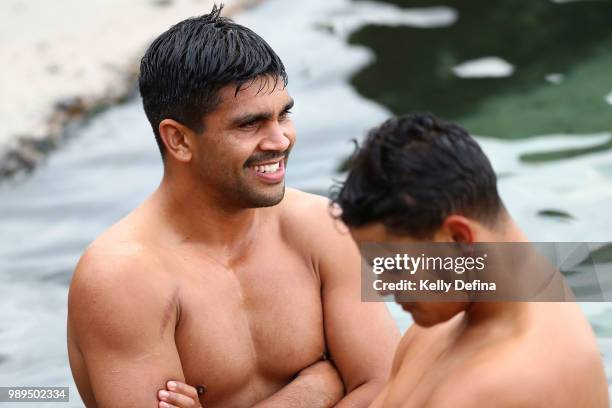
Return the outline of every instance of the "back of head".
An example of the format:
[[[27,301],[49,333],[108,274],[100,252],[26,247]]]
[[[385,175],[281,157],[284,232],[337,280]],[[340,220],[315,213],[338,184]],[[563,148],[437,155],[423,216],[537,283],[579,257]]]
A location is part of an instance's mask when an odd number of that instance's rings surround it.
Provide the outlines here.
[[[374,223],[382,223],[389,232],[399,235],[408,235],[420,238],[428,238],[440,227],[447,216],[454,214],[460,214],[492,226],[496,222],[503,208],[496,186],[496,176],[489,161],[475,140],[460,126],[439,119],[430,114],[413,114],[390,119],[371,131],[353,158],[347,179],[337,192],[334,200],[342,210],[340,217],[349,227],[359,228]]]
[[[287,76],[283,63],[269,45],[259,36],[251,30],[220,15],[222,8],[215,5],[209,14],[184,20],[173,26],[153,41],[142,58],[140,67],[139,86],[145,112],[150,122],[163,158],[164,154],[164,146],[159,134],[159,123],[166,118],[175,120],[198,132],[203,131],[203,117],[214,110],[219,103],[218,91],[226,85],[236,85],[236,94],[242,85],[259,77],[266,76],[273,81],[283,80],[286,85]]]

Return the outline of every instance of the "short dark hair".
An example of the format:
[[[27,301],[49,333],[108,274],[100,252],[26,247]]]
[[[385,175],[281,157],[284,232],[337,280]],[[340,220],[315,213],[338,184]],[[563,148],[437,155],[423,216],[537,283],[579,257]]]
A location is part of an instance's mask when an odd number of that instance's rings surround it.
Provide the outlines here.
[[[219,103],[218,91],[223,87],[232,84],[236,85],[236,95],[246,82],[252,81],[261,76],[269,76],[274,82],[275,87],[280,78],[286,86],[288,80],[284,65],[279,57],[263,39],[251,30],[220,15],[223,6],[218,7],[214,5],[212,11],[208,14],[184,20],[173,26],[154,40],[142,58],[140,67],[139,86],[145,112],[154,132],[158,146],[163,158],[165,149],[159,134],[159,123],[166,118],[173,119],[198,132],[204,131],[203,117],[214,110]]]
[[[459,214],[470,217],[493,226],[503,208],[497,189],[497,178],[488,159],[474,139],[461,126],[440,120],[430,113],[407,115],[390,119],[369,132],[362,146],[358,147],[351,161],[349,172],[345,182],[337,184],[332,192],[333,202],[342,209],[339,217],[349,227],[360,227],[380,221],[392,233],[428,239],[450,214]]]

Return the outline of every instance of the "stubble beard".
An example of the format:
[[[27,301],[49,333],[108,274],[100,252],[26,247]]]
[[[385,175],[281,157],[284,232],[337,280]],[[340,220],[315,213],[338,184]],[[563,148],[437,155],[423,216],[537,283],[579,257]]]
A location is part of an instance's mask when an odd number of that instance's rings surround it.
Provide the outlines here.
[[[280,203],[284,197],[285,191],[285,182],[284,178],[279,184],[263,186],[254,180],[247,180],[250,178],[244,174],[232,177],[229,172],[219,178],[212,184],[206,183],[206,179],[210,179],[210,175],[203,172],[199,175],[202,179],[203,187],[212,192],[219,199],[219,204],[227,208],[244,209],[248,209],[268,207],[274,206]]]
[[[284,197],[285,191],[285,182],[284,180],[278,185],[270,186],[269,189],[274,191],[258,191],[258,189],[244,184],[239,186],[237,193],[238,198],[244,208],[259,208],[275,206],[281,202]]]

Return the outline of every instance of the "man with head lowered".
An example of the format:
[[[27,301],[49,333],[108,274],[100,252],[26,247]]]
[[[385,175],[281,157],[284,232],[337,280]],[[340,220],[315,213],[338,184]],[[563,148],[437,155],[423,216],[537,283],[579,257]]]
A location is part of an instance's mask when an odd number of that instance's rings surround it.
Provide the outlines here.
[[[590,327],[576,303],[482,302],[442,302],[439,298],[435,301],[399,302],[403,309],[411,313],[415,323],[405,334],[396,352],[390,380],[371,407],[459,408],[486,407],[608,407],[607,385],[600,354]],[[355,155],[347,179],[336,194],[335,202],[341,209],[340,217],[357,243],[394,243],[407,245],[428,242],[464,247],[489,242],[527,242],[526,238],[504,208],[496,187],[496,176],[487,158],[473,138],[459,126],[441,121],[428,113],[390,119],[371,131]]]
[[[327,199],[293,190],[285,191],[284,178],[288,157],[296,138],[290,115],[293,102],[286,89],[287,75],[280,59],[262,37],[222,16],[216,7],[210,14],[182,21],[159,36],[148,49],[141,62],[140,87],[144,107],[163,157],[164,173],[160,186],[145,202],[98,238],[85,252],[77,267],[69,293],[68,344],[71,368],[82,399],[88,407],[172,407],[186,404],[170,379],[205,390],[196,402],[207,407],[288,407],[369,406],[387,379],[399,333],[384,304],[360,303],[360,253],[348,234],[342,234],[329,215]]]

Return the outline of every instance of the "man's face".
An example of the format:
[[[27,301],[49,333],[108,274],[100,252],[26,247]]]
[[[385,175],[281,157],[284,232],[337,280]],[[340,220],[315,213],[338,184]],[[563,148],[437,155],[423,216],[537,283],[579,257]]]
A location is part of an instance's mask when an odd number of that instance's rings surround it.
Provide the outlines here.
[[[396,301],[403,309],[411,314],[416,324],[425,327],[429,327],[446,321],[468,308],[470,304],[469,302],[443,302],[439,301],[423,302],[408,302],[400,301],[396,299]],[[401,236],[389,233],[386,228],[381,222],[358,228],[350,228],[351,235],[355,242],[359,245],[370,243],[389,244],[412,244],[425,242],[424,240],[404,235]],[[448,242],[447,237],[437,233],[427,242]]]
[[[235,85],[226,86],[219,91],[220,105],[204,119],[205,130],[196,139],[197,146],[194,153],[194,164],[202,182],[225,201],[229,200],[240,207],[249,208],[270,206],[278,204],[284,196],[285,180],[285,170],[289,154],[296,137],[289,111],[294,104],[280,79],[275,87],[273,78],[263,77],[245,84],[237,95]]]

